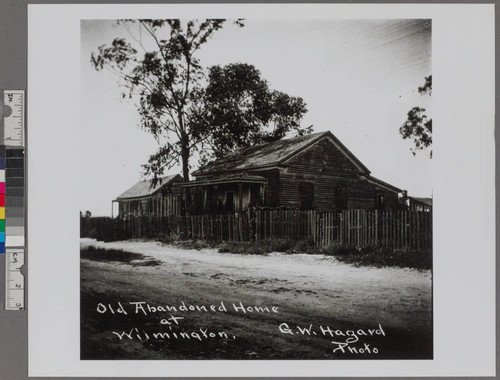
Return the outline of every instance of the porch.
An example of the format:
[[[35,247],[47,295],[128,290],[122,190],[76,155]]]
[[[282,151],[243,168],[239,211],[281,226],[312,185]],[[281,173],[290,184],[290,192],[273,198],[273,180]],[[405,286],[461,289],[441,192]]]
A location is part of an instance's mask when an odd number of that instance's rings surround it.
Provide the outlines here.
[[[182,184],[187,202],[187,210],[190,215],[209,214],[216,214],[245,211],[250,207],[257,207],[265,204],[265,188],[267,184],[267,179],[258,175],[238,174],[226,175],[226,176],[202,178]]]

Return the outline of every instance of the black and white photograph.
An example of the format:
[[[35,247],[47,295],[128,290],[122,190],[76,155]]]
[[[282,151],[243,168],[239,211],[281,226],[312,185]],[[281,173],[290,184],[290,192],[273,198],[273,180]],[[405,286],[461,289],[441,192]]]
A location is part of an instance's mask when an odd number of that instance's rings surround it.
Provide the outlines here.
[[[27,288],[29,377],[237,377],[355,377],[494,376],[496,367],[495,300],[495,6],[483,4],[37,4],[28,6],[27,177]]]
[[[80,360],[194,360],[205,359],[272,360],[433,359],[433,187],[431,172],[433,160],[432,129],[432,19],[279,19],[165,18],[159,19],[81,20],[80,75],[81,97],[80,160]]]

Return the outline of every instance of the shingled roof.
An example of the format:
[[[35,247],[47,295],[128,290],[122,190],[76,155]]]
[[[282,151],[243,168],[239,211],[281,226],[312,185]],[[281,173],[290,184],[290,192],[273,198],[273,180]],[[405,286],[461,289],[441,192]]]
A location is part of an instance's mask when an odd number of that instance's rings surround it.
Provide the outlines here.
[[[176,174],[176,175],[167,176],[162,178],[155,186],[151,187],[151,180],[144,180],[137,183],[133,186],[118,196],[117,200],[132,198],[137,198],[149,196],[154,194],[164,186],[170,182],[177,177],[182,178],[180,175]]]
[[[349,159],[354,163],[363,174],[369,174],[370,172],[330,131],[318,133],[310,134],[288,139],[279,140],[274,142],[256,145],[240,149],[229,154],[224,157],[211,162],[194,172],[193,175],[198,176],[209,174],[219,173],[242,170],[262,168],[280,164],[304,149],[325,137],[331,138],[339,150]]]

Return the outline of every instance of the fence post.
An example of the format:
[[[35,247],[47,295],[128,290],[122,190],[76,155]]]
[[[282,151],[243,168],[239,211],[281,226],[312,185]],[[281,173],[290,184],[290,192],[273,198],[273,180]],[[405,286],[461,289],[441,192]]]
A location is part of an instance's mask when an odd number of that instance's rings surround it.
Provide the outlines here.
[[[250,242],[255,242],[255,240],[253,234],[253,220],[252,216],[251,207],[248,207],[247,214],[248,221],[249,239]]]

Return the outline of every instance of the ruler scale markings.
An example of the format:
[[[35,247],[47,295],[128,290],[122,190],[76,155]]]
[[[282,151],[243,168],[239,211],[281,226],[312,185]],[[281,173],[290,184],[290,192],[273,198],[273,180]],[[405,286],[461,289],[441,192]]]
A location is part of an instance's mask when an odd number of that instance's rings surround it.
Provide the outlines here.
[[[9,248],[6,253],[6,310],[22,310],[24,307],[24,277],[21,272],[21,268],[24,264],[24,249],[20,248],[14,249]]]
[[[24,91],[16,90],[11,90],[7,91],[4,91],[4,104],[9,106],[13,111],[10,117],[4,118],[4,145],[11,146],[24,146]]]

